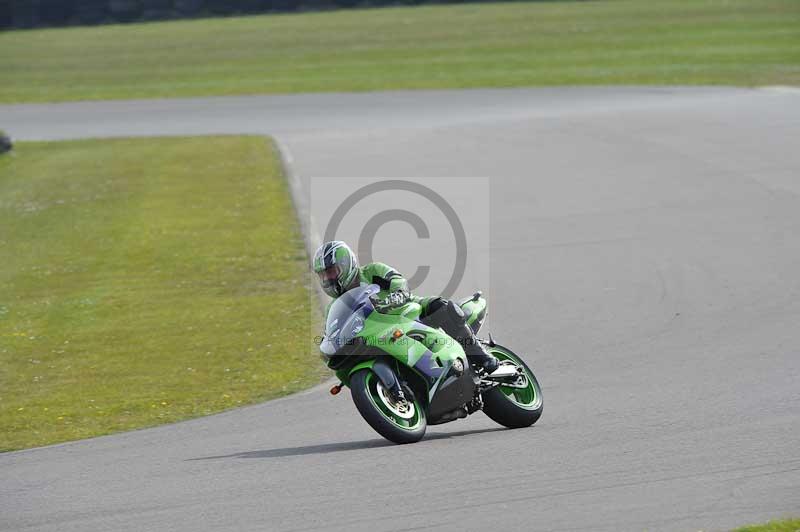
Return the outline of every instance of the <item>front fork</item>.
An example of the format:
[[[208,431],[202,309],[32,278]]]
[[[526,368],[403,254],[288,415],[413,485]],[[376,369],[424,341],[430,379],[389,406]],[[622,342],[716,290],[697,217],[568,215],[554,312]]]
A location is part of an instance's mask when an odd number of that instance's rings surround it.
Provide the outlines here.
[[[406,387],[407,392],[404,392],[404,387],[390,364],[382,358],[378,358],[372,366],[372,370],[393,399],[399,403],[406,403],[414,401],[413,393]]]
[[[377,359],[372,367],[372,371],[376,374],[385,388],[397,399],[405,398],[402,389],[401,385],[391,366],[385,360]]]

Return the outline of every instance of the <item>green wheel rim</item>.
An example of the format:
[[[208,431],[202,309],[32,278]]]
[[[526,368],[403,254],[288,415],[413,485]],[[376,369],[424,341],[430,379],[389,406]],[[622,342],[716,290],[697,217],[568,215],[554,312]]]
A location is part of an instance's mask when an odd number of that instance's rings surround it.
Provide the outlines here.
[[[508,400],[521,408],[529,410],[537,410],[541,405],[541,394],[539,390],[537,381],[528,368],[515,356],[505,351],[497,349],[489,349],[492,354],[501,361],[509,361],[523,368],[528,382],[527,388],[517,388],[500,385],[497,388]]]
[[[395,412],[387,405],[379,392],[378,387],[380,384],[375,374],[370,371],[367,376],[365,384],[367,389],[367,394],[374,407],[383,417],[396,426],[404,430],[412,431],[418,428],[421,422],[421,409],[419,404],[416,400],[411,404],[413,409],[413,414],[410,418],[402,417]]]

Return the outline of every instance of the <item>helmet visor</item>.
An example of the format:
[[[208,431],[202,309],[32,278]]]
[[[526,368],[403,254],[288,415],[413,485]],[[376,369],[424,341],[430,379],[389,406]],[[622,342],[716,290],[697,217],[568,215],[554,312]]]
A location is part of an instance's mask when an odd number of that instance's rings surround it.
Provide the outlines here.
[[[322,271],[318,272],[319,279],[323,285],[328,285],[337,282],[341,274],[341,270],[338,264],[335,264]]]

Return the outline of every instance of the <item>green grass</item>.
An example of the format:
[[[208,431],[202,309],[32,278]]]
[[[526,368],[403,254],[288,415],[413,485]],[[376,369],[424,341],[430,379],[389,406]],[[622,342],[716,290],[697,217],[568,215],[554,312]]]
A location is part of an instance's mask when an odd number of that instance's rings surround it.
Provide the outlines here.
[[[77,28],[6,32],[0,35],[0,102],[32,102],[88,99],[143,98],[318,91],[354,91],[416,88],[604,84],[728,84],[737,85],[800,84],[800,2],[794,0],[622,0],[614,1],[481,4],[395,8]]]
[[[313,348],[310,330],[320,319],[306,280],[307,267],[300,233],[274,148],[266,139],[253,137],[96,140],[45,143],[19,142],[13,152],[0,157],[0,451],[30,447],[175,421],[279,396],[318,382],[325,372],[317,357],[309,358]]]
[[[800,531],[800,519],[789,519],[787,520],[783,520],[771,521],[762,525],[752,525],[743,527],[735,530],[734,532],[796,532]]]

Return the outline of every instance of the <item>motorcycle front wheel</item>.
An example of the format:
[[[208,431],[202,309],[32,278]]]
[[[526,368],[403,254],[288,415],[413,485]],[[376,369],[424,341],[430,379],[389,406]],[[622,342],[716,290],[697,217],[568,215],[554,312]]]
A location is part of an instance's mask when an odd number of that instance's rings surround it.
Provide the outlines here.
[[[488,351],[502,362],[507,361],[523,369],[526,382],[526,386],[521,388],[499,385],[482,393],[484,405],[483,410],[486,415],[494,421],[509,428],[521,428],[531,426],[540,418],[543,408],[543,400],[540,386],[534,374],[521,358],[511,351],[498,345],[488,347]]]
[[[414,443],[422,439],[427,427],[425,412],[418,399],[410,400],[405,404],[401,404],[395,401],[374,372],[368,369],[364,369],[357,372],[351,376],[350,381],[351,394],[358,411],[371,427],[387,440],[400,444]]]

